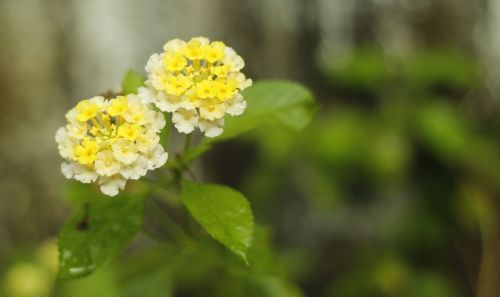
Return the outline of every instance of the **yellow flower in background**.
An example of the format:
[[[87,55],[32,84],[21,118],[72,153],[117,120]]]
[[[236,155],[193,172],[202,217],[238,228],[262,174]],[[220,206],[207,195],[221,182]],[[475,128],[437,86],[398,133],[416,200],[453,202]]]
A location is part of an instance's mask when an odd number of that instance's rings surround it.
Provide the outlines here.
[[[163,53],[154,54],[150,57],[146,66],[148,77],[145,87],[139,88],[139,95],[143,103],[154,103],[160,110],[172,113],[172,120],[179,133],[191,133],[195,128],[199,128],[207,137],[215,137],[223,133],[224,115],[236,116],[242,114],[246,107],[246,102],[240,92],[252,84],[252,80],[246,78],[241,71],[244,66],[244,61],[233,49],[218,41],[211,41],[203,37],[197,37],[186,42],[179,39],[171,40],[165,44]],[[91,107],[83,106],[89,110],[87,114],[92,114],[93,110]]]
[[[33,263],[25,262],[23,263],[19,263],[13,266],[6,274],[4,282],[4,285],[7,296],[12,297],[48,297],[51,295],[52,287],[52,283],[51,274],[43,267]]]
[[[60,155],[68,161],[61,164],[61,169],[66,178],[73,178],[84,183],[98,182],[101,190],[106,195],[113,196],[123,189],[128,179],[138,179],[149,171],[160,167],[166,162],[168,155],[159,143],[159,133],[165,124],[165,120],[161,112],[154,111],[149,105],[144,105],[136,95],[127,95],[108,100],[99,96],[83,100],[66,114],[68,124],[57,131],[55,136]]]

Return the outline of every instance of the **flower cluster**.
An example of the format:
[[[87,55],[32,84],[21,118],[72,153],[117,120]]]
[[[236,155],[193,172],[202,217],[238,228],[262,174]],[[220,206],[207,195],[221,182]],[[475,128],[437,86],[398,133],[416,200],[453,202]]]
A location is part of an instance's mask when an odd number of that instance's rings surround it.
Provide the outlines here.
[[[245,62],[233,49],[218,41],[210,42],[208,38],[196,37],[187,42],[177,39],[172,40],[163,45],[164,52],[150,57],[146,66],[148,77],[144,87],[139,88],[137,95],[118,96],[109,100],[98,96],[80,102],[66,114],[67,124],[56,132],[56,140],[60,155],[68,161],[61,164],[61,169],[66,178],[73,178],[84,183],[97,182],[105,195],[113,196],[123,189],[128,179],[138,179],[149,171],[164,166],[168,156],[160,144],[159,132],[165,125],[165,120],[162,113],[152,109],[151,102],[162,111],[172,113],[172,121],[180,133],[191,133],[196,127],[208,137],[215,137],[223,133],[224,118],[225,114],[236,116],[242,114],[246,108],[246,102],[241,94],[242,90],[252,85],[252,80],[246,78],[242,71]]]
[[[165,126],[165,120],[162,113],[155,111],[148,105],[143,104],[137,95],[119,96],[110,100],[99,96],[81,101],[66,114],[67,125],[59,129],[55,136],[60,155],[69,161],[61,164],[62,173],[68,178],[73,178],[84,183],[98,182],[101,190],[106,195],[113,196],[124,188],[128,179],[138,179],[146,174],[146,172],[160,167],[166,162],[168,155],[159,143],[159,131]]]
[[[145,87],[139,89],[139,95],[144,103],[154,103],[160,110],[172,113],[172,121],[179,132],[190,133],[197,127],[208,137],[215,137],[222,134],[225,114],[236,116],[242,114],[246,107],[246,103],[240,91],[250,86],[253,82],[240,72],[244,66],[244,61],[233,49],[218,41],[210,42],[208,38],[198,37],[187,42],[177,39],[172,40],[163,45],[164,52],[160,54],[152,54],[146,66],[148,77]]]

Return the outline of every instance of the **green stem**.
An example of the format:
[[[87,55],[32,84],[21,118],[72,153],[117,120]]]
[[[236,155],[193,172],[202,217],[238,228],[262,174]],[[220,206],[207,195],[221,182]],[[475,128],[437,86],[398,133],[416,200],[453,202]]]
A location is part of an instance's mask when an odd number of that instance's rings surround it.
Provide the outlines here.
[[[187,134],[185,137],[184,146],[182,153],[183,154],[188,150],[190,145],[191,139],[191,134]]]
[[[169,141],[171,131],[173,124],[170,117],[169,118],[168,113],[166,117],[165,115],[166,122],[165,126],[162,130],[160,137],[160,141],[162,146],[166,149],[167,149]]]

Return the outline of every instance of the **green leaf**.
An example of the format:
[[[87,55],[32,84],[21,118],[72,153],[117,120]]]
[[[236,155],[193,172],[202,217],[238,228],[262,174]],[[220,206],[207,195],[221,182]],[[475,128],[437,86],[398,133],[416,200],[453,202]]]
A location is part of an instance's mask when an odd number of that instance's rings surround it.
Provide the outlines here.
[[[220,242],[241,258],[248,264],[247,256],[247,252],[252,240],[254,223],[250,205],[244,196],[240,193],[231,188],[219,185],[209,184],[203,184],[185,181],[183,185],[180,198],[192,215],[212,237]]]
[[[144,86],[144,83],[146,79],[144,76],[138,73],[133,70],[129,70],[126,74],[122,82],[122,91],[123,95],[134,94],[136,94],[139,87]]]
[[[69,297],[86,297],[90,296],[95,297],[121,297],[120,290],[121,287],[116,278],[116,272],[114,267],[107,267],[100,270],[88,277],[67,282],[62,282],[58,290],[62,293],[60,296]]]
[[[210,142],[215,142],[226,139],[231,138],[274,120],[277,120],[292,128],[301,129],[311,122],[314,114],[314,98],[311,92],[303,86],[297,83],[286,81],[259,81],[249,88],[243,91],[243,95],[247,103],[247,108],[243,114],[239,116],[225,118],[224,133]]]
[[[111,198],[95,192],[89,199],[65,224],[60,232],[58,241],[60,258],[59,265],[59,278],[75,278],[88,275],[117,256],[138,231],[142,223],[144,203],[142,195],[128,195],[124,194]]]

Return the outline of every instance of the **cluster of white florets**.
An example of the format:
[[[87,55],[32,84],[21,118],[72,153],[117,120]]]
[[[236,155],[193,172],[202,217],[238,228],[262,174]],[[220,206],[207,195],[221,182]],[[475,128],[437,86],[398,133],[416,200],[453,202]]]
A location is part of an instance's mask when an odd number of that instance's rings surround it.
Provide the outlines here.
[[[61,169],[66,178],[73,178],[84,183],[98,182],[103,193],[110,196],[114,196],[125,187],[127,180],[132,179],[138,179],[148,171],[160,167],[166,162],[168,155],[159,143],[160,138],[158,134],[165,124],[165,120],[162,113],[154,110],[149,106],[142,104],[136,95],[126,95],[107,100],[100,96],[81,101],[66,114],[67,124],[56,132],[56,140],[60,155],[68,161],[61,164]]]
[[[210,42],[208,38],[198,37],[187,42],[177,39],[171,40],[164,45],[164,52],[159,54],[152,54],[146,66],[148,77],[145,88],[139,88],[139,95],[145,103],[153,103],[161,110],[172,114],[172,121],[179,132],[190,133],[198,127],[207,137],[216,137],[223,132],[224,117],[226,113],[232,116],[242,115],[246,107],[246,102],[240,92],[246,88],[252,85],[252,80],[246,78],[241,71],[245,64],[243,59],[231,48],[219,41]]]

